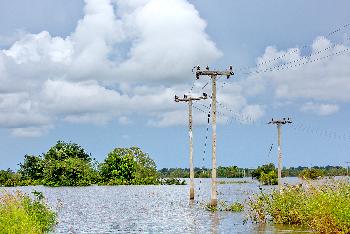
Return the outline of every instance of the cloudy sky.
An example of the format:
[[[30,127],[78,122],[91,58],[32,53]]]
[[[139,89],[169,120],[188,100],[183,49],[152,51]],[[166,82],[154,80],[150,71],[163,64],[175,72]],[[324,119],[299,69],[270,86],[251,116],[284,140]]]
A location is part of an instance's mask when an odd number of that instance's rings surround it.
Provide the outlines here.
[[[276,162],[276,127],[265,124],[272,118],[292,117],[293,124],[282,128],[284,166],[343,165],[350,160],[350,130],[348,126],[350,93],[350,3],[345,0],[335,2],[318,0],[272,1],[246,0],[242,1],[176,0],[62,0],[58,1],[34,0],[30,1],[10,0],[0,0],[0,169],[11,167],[15,169],[25,154],[42,154],[59,139],[79,143],[100,162],[112,148],[117,147],[139,146],[151,155],[159,167],[188,167],[187,105],[173,102],[174,95],[211,93],[211,87],[206,76],[196,81],[191,69],[196,65],[209,66],[214,69],[225,69],[232,64],[236,73],[228,81],[224,76],[218,79],[218,164],[252,167],[269,162]],[[210,100],[194,103],[195,166],[210,166],[210,143],[205,150],[206,134],[210,138],[211,130],[207,131],[207,116]]]

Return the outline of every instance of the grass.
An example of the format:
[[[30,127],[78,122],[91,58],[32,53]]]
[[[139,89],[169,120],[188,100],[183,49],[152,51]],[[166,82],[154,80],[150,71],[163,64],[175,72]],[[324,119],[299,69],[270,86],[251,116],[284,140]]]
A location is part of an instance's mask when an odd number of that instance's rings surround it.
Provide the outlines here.
[[[326,180],[321,183],[314,183],[308,182],[304,184],[296,186],[287,185],[282,188],[284,189],[280,192],[276,190],[270,193],[261,192],[251,197],[248,202],[248,215],[252,221],[260,223],[272,222],[276,224],[286,224],[300,226],[322,233],[350,233],[350,183],[346,180],[336,180]]]
[[[235,202],[231,204],[227,204],[226,202],[222,201],[220,202],[219,202],[217,206],[213,206],[209,203],[205,205],[205,209],[211,212],[222,211],[238,212],[242,212],[244,209],[244,205],[238,202]]]
[[[12,193],[4,192],[0,194],[0,233],[8,234],[17,233],[30,233],[35,234],[46,233],[52,230],[56,224],[56,214],[48,208],[43,199],[42,193],[36,191],[33,193],[36,198],[32,199],[27,195],[17,191],[18,192]]]

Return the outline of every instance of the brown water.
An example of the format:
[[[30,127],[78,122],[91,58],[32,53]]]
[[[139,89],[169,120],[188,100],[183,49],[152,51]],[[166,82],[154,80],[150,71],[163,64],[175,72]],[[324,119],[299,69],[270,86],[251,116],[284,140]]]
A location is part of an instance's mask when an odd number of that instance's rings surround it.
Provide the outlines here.
[[[35,190],[43,192],[49,204],[58,212],[59,222],[54,233],[306,233],[306,231],[286,226],[264,225],[258,225],[248,222],[244,225],[245,213],[218,212],[212,213],[204,209],[202,205],[210,201],[210,179],[195,179],[196,193],[195,202],[188,202],[188,186],[100,186],[78,187],[66,187],[52,188],[40,186],[35,186],[11,188],[4,188],[9,191],[17,189],[29,193]],[[243,202],[251,193],[259,191],[259,185],[248,178],[243,179],[219,179],[227,181],[246,181],[250,183],[230,183],[218,185],[218,200],[230,203],[236,201]],[[290,183],[298,182],[296,178],[283,178]],[[262,187],[267,190],[273,187]]]

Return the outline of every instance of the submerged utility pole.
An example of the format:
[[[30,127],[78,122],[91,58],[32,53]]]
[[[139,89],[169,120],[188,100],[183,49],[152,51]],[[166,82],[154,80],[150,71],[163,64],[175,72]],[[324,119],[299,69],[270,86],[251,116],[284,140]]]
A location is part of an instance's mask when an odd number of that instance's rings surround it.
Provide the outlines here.
[[[268,124],[275,124],[277,125],[278,135],[278,186],[280,191],[281,191],[282,185],[281,179],[282,165],[282,159],[281,142],[281,126],[285,124],[290,124],[293,122],[289,119],[291,118],[282,118],[284,119],[276,120],[272,119]]]
[[[217,206],[217,192],[216,171],[216,82],[218,78],[218,76],[226,76],[227,80],[231,75],[234,75],[233,70],[231,65],[228,70],[224,71],[218,71],[210,70],[208,66],[207,65],[206,70],[202,70],[198,65],[196,68],[196,79],[199,79],[201,75],[202,76],[208,76],[211,78],[212,82],[212,179],[211,196],[211,200],[210,205],[213,206]]]
[[[184,94],[184,98],[179,98],[179,97],[175,95],[175,102],[188,102],[189,110],[189,149],[190,155],[189,159],[190,163],[190,200],[193,200],[194,198],[194,177],[193,158],[193,139],[192,126],[193,122],[192,117],[192,105],[193,101],[198,100],[207,99],[207,95],[206,93],[202,93],[204,94],[200,97],[193,97],[185,95]]]

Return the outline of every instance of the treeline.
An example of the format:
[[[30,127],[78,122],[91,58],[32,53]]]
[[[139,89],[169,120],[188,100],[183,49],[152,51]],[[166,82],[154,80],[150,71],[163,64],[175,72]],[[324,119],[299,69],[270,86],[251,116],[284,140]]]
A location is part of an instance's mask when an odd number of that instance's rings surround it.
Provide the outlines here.
[[[217,169],[217,177],[222,178],[240,178],[247,177],[251,176],[252,169],[244,168],[240,168],[236,166],[231,166],[225,167],[219,166]],[[190,170],[189,168],[164,168],[158,171],[162,177],[169,178],[189,178]],[[205,167],[201,168],[196,167],[195,166],[194,171],[195,178],[210,178],[211,176],[211,169]]]
[[[264,181],[268,181],[265,183],[270,183],[274,184],[276,182],[270,182],[275,178],[274,174],[277,174],[277,169],[274,164],[270,163],[265,165],[260,166],[256,169],[240,168],[236,166],[231,166],[225,167],[219,166],[217,169],[217,176],[221,178],[241,178],[245,177],[260,178],[261,174]],[[282,173],[282,177],[300,177],[303,172],[307,171],[307,169],[311,169],[319,171],[324,176],[347,176],[347,169],[343,167],[339,166],[327,166],[323,167],[315,166],[310,168],[300,166],[298,167],[283,168]],[[162,177],[171,178],[189,178],[190,168],[164,168],[158,171]],[[194,170],[195,178],[207,178],[211,177],[211,168],[201,168],[195,167]],[[270,177],[266,178],[266,175],[270,173]]]
[[[298,177],[304,170],[309,169],[315,169],[319,171],[325,176],[346,176],[347,174],[347,168],[339,166],[333,166],[327,165],[329,166],[319,167],[321,166],[307,167],[300,167],[302,166],[297,167],[283,168],[282,172],[282,176],[285,177]]]
[[[20,186],[33,185],[58,186],[86,186],[94,184],[105,185],[137,185],[160,184],[184,184],[184,181],[162,178],[157,171],[155,162],[151,159],[149,155],[137,147],[125,148],[117,148],[111,151],[103,162],[99,163],[79,145],[74,143],[67,143],[63,141],[59,141],[45,153],[39,156],[31,155],[25,155],[23,162],[19,164],[20,168],[16,173],[10,169],[0,171],[0,186]]]

